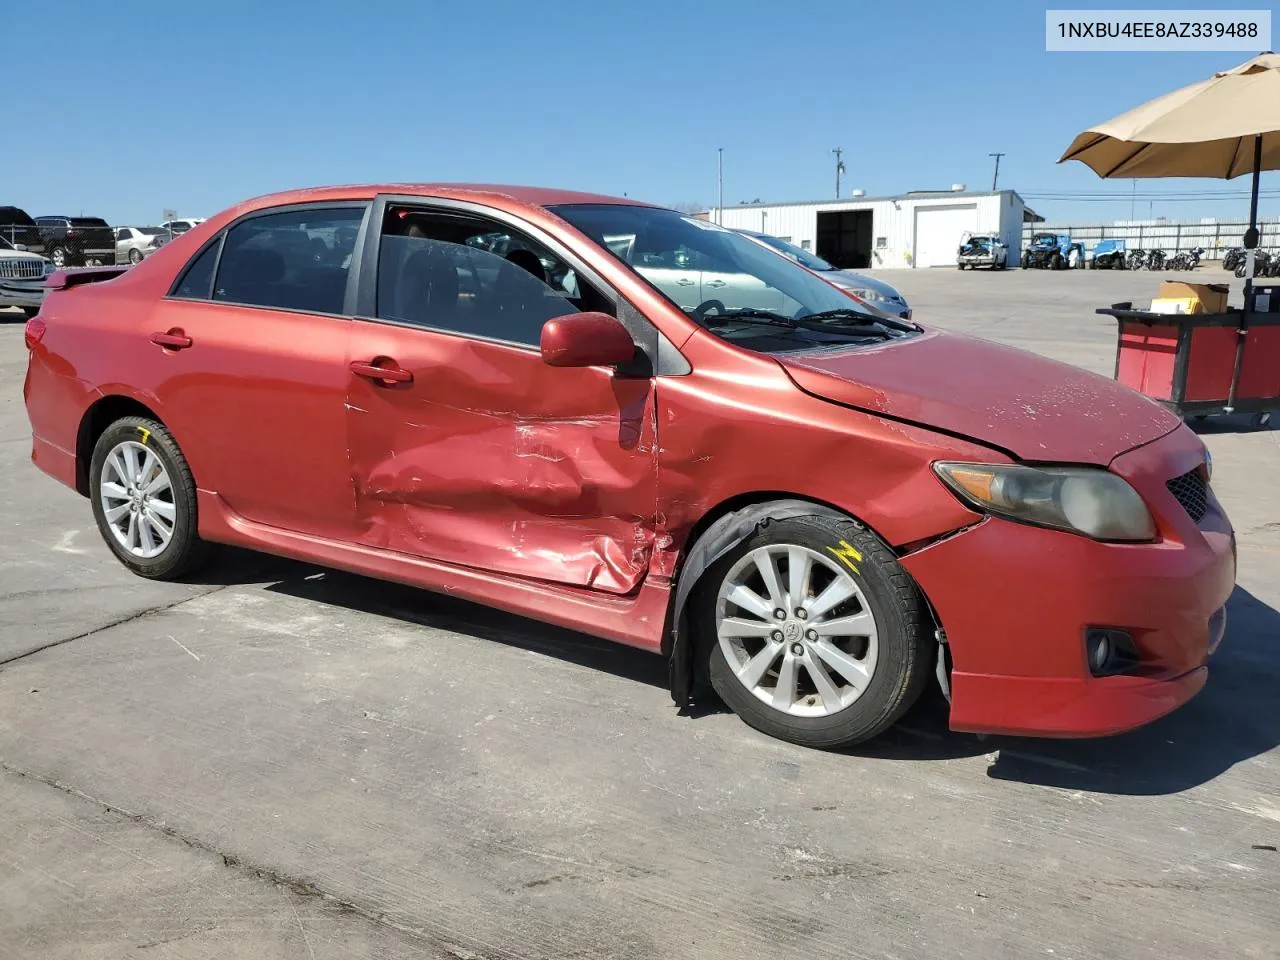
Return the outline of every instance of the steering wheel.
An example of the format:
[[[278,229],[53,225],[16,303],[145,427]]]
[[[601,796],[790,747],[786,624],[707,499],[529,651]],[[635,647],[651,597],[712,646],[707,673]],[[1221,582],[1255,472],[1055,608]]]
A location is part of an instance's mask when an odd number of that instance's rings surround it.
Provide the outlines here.
[[[725,305],[719,300],[715,299],[710,299],[703,302],[693,309],[694,318],[700,322],[704,319],[704,316],[707,311],[713,308],[722,314],[726,311]]]

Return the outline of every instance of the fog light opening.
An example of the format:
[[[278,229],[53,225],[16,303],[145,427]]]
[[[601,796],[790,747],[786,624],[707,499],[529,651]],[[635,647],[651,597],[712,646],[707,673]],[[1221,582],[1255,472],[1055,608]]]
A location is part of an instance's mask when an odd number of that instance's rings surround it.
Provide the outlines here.
[[[1094,676],[1107,676],[1130,672],[1138,663],[1137,649],[1132,638],[1126,631],[1115,628],[1088,628],[1085,635],[1087,660],[1090,673]]]

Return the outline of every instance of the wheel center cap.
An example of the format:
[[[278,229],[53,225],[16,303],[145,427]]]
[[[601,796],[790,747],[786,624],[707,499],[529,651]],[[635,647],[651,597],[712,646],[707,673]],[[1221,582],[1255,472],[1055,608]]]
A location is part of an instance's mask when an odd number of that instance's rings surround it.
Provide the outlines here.
[[[796,620],[788,620],[783,627],[783,634],[784,638],[787,642],[798,640],[802,634],[803,628],[800,622]]]

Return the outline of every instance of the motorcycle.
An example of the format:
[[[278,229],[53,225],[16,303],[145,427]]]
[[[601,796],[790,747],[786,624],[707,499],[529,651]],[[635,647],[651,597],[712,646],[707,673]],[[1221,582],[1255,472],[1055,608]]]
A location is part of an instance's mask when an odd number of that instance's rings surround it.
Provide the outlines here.
[[[1156,249],[1148,252],[1145,265],[1146,269],[1152,271],[1163,270],[1166,256],[1163,250]]]
[[[1145,264],[1146,256],[1146,252],[1140,249],[1130,250],[1127,256],[1125,265],[1127,270],[1135,270],[1139,269]]]
[[[1224,270],[1233,271],[1238,267],[1244,256],[1245,252],[1243,247],[1232,247],[1225,252],[1222,261],[1222,266]]]
[[[1266,250],[1256,250],[1255,255],[1255,261],[1254,278],[1269,277],[1280,275],[1280,256],[1274,256]],[[1237,278],[1245,278],[1247,269],[1247,256],[1241,258],[1235,269],[1234,274]]]

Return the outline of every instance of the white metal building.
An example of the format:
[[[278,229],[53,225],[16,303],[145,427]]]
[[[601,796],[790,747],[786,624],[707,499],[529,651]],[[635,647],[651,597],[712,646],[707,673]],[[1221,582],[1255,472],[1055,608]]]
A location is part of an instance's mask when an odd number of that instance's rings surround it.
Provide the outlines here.
[[[954,266],[963,233],[998,233],[1010,249],[1010,264],[1015,263],[1021,246],[1023,218],[1038,220],[1015,191],[975,192],[955,190],[938,192],[921,191],[881,198],[861,197],[829,201],[743,205],[709,210],[708,219],[727,227],[756,231],[776,236],[809,250],[841,268]]]

